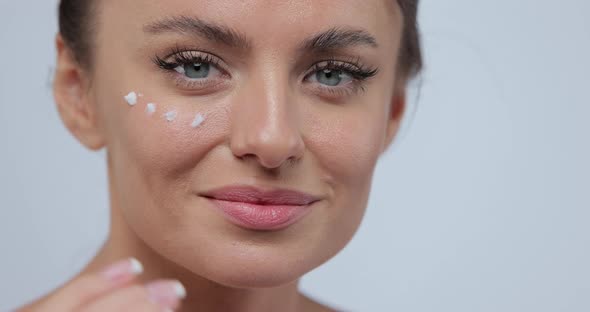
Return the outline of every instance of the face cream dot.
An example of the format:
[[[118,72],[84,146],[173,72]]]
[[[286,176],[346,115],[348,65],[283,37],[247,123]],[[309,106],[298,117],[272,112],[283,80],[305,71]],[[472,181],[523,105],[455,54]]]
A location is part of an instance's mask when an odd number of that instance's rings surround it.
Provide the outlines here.
[[[156,111],[156,105],[153,103],[148,103],[146,107],[146,113],[149,115],[151,115],[155,113]]]
[[[200,126],[203,122],[205,120],[202,114],[197,114],[191,125],[194,128],[196,128]]]
[[[177,112],[175,111],[170,111],[166,113],[165,112],[165,116],[166,120],[170,122],[175,120],[177,116]]]
[[[133,106],[137,104],[137,99],[138,97],[136,93],[134,92],[130,92],[129,94],[124,97],[125,101],[131,106]]]

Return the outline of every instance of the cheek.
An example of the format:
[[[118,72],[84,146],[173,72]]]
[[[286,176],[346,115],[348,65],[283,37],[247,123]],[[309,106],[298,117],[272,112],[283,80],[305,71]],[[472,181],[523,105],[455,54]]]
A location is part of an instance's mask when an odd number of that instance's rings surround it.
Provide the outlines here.
[[[375,165],[380,155],[385,134],[386,122],[383,111],[375,105],[374,110],[358,107],[349,110],[344,109],[331,115],[325,112],[321,114],[314,114],[318,119],[312,119],[310,137],[307,144],[323,171],[328,175],[327,180],[333,192],[331,197],[330,208],[322,218],[324,226],[319,227],[322,233],[316,236],[324,238],[321,246],[324,250],[318,250],[319,255],[329,250],[331,254],[338,252],[353,236],[361,222],[366,208]]]
[[[309,117],[312,121],[308,147],[326,170],[337,184],[343,184],[349,187],[358,187],[364,185],[371,177],[382,148],[385,132],[385,122],[382,111],[377,107],[373,110],[357,108],[331,114],[315,114]]]
[[[121,195],[118,200],[126,207],[137,207],[125,209],[128,214],[142,213],[143,216],[128,215],[128,217],[145,219],[145,215],[155,216],[169,227],[169,222],[178,222],[172,216],[181,214],[182,200],[186,199],[191,181],[190,175],[212,148],[219,144],[227,131],[227,116],[222,104],[204,106],[173,98],[159,97],[147,94],[139,97],[135,106],[128,105],[122,95],[113,99],[113,105],[108,105],[109,124],[107,128],[110,163],[116,192]],[[163,223],[155,226],[162,227]]]
[[[122,129],[119,133],[123,135],[116,139],[122,150],[126,150],[131,161],[145,170],[158,172],[165,175],[181,172],[197,164],[207,151],[222,137],[227,128],[227,117],[222,109],[205,109],[185,103],[173,105],[162,103],[174,103],[174,100],[164,100],[156,103],[156,111],[150,114],[146,110],[147,104],[139,104],[128,112],[121,122]],[[215,104],[210,107],[217,107]]]

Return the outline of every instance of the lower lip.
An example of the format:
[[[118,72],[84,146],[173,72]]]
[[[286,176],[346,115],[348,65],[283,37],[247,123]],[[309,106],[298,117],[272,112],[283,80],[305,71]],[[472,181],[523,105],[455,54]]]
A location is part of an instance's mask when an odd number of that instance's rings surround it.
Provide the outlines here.
[[[254,230],[278,230],[286,228],[301,219],[309,211],[312,204],[299,206],[293,205],[261,205],[249,203],[228,201],[211,198],[207,198],[214,206],[218,208],[229,221],[243,228]]]

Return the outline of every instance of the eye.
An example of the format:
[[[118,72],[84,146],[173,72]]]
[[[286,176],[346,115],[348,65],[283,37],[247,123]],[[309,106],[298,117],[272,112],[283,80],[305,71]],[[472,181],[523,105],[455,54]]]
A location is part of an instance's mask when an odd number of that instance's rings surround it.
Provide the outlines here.
[[[314,64],[312,68],[306,75],[304,81],[308,83],[314,92],[319,95],[331,98],[343,98],[365,89],[366,80],[376,75],[379,69],[375,68],[368,68],[363,66],[358,59],[351,59],[347,61],[339,61],[334,58]]]
[[[194,50],[181,50],[177,47],[173,52],[163,59],[155,55],[154,60],[156,65],[170,74],[176,86],[183,90],[203,93],[208,93],[219,90],[222,86],[226,85],[229,80],[229,75],[222,64],[224,62],[219,58],[211,54]]]
[[[199,62],[194,63],[188,63],[177,66],[174,70],[179,73],[184,74],[187,78],[194,79],[203,79],[208,77],[212,73],[218,72],[218,70],[209,63]]]
[[[345,71],[334,69],[323,69],[316,72],[314,76],[313,74],[311,78],[312,83],[316,81],[322,84],[333,87],[337,86],[344,82],[344,84],[351,82],[353,79],[351,75],[344,72]]]

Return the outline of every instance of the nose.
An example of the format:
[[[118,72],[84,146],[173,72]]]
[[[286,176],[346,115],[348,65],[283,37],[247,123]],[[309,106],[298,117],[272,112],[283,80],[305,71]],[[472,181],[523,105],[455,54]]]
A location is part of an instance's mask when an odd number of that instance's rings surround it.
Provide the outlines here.
[[[300,131],[298,109],[294,97],[290,94],[287,80],[276,79],[277,75],[269,75],[256,79],[252,76],[251,82],[244,86],[238,91],[232,104],[231,121],[231,133],[230,146],[233,154],[240,159],[253,158],[263,167],[269,169],[279,168],[285,163],[300,159],[304,155],[305,146]]]

